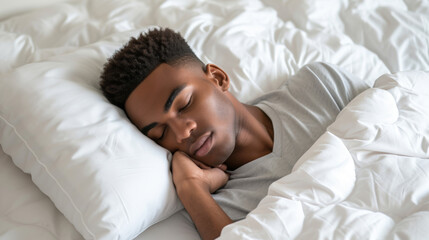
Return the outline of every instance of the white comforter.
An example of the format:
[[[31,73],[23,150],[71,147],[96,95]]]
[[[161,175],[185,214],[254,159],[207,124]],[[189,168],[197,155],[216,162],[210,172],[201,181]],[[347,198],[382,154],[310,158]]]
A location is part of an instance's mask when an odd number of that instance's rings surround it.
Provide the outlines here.
[[[405,72],[392,75],[384,75],[376,81],[374,88],[367,90],[355,98],[338,116],[336,120],[309,150],[300,159],[294,167],[292,174],[285,176],[271,185],[267,196],[260,202],[259,206],[244,219],[224,228],[220,239],[407,239],[428,239],[429,233],[429,72]]]

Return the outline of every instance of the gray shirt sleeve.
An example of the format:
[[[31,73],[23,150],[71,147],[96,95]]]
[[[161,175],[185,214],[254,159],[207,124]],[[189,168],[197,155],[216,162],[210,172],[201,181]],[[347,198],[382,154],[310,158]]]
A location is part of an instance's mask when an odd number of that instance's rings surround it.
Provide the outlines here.
[[[301,95],[296,97],[312,106],[318,106],[322,109],[326,106],[320,105],[324,103],[335,104],[339,111],[343,108],[357,95],[364,90],[370,87],[365,81],[348,72],[328,63],[317,62],[315,63],[308,64],[303,67],[292,77],[285,83],[291,94],[298,93]]]

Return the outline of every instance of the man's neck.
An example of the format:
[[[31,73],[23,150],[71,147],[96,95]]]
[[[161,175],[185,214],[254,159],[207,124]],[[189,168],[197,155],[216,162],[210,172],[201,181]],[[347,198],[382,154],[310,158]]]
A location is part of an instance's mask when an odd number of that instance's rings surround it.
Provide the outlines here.
[[[229,170],[233,170],[245,164],[272,152],[274,141],[274,132],[272,123],[270,119],[262,110],[257,107],[240,103],[236,105],[237,115],[237,121],[238,130],[235,149],[229,158],[225,162]]]

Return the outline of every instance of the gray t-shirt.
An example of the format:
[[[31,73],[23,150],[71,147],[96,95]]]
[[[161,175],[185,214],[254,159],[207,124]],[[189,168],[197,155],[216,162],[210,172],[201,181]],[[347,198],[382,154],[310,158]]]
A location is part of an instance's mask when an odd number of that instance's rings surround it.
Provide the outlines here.
[[[230,179],[224,188],[218,190],[213,196],[216,201],[232,220],[236,221],[245,217],[250,211],[254,209],[263,197],[267,194],[269,185],[280,178],[290,173],[294,165],[297,161],[326,130],[329,125],[333,122],[340,111],[357,95],[369,87],[364,81],[331,65],[324,63],[313,63],[305,66],[298,71],[296,75],[287,80],[280,89],[267,94],[249,103],[255,105],[265,112],[271,120],[274,128],[274,143],[272,153],[254,160],[230,172]]]

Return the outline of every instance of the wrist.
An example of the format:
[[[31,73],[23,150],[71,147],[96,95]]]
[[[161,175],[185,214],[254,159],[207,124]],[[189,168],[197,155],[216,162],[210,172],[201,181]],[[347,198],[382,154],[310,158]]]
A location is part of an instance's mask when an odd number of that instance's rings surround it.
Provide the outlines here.
[[[181,199],[186,196],[194,195],[194,194],[198,195],[205,194],[209,194],[210,196],[210,192],[208,187],[204,187],[203,184],[199,183],[198,181],[188,180],[189,181],[184,181],[180,184],[176,185],[176,191],[180,199]]]

